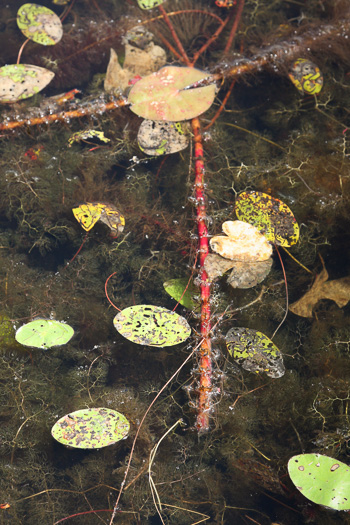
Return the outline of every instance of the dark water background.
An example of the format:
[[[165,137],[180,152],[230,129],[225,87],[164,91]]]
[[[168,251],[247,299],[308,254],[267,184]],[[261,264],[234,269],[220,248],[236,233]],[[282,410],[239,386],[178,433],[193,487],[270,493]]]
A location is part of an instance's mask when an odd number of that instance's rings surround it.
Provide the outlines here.
[[[190,342],[168,349],[153,349],[128,342],[115,331],[112,322],[115,312],[105,298],[104,282],[113,271],[118,273],[110,280],[109,295],[121,309],[134,304],[156,304],[172,309],[175,303],[163,290],[163,282],[171,278],[190,276],[196,250],[196,226],[193,202],[193,175],[190,148],[165,159],[150,159],[141,153],[135,140],[140,121],[128,108],[106,113],[102,111],[90,117],[39,127],[25,127],[0,138],[0,273],[1,277],[0,414],[0,503],[10,503],[8,510],[0,509],[0,524],[51,525],[70,515],[95,510],[101,511],[71,518],[67,523],[88,524],[108,523],[138,424],[157,391],[177,369],[197,342],[198,316],[180,308],[194,329]],[[179,418],[186,422],[161,442],[151,471],[163,506],[164,523],[178,524],[204,523],[246,525],[348,524],[349,516],[311,504],[294,489],[286,469],[289,457],[302,452],[319,452],[349,463],[350,342],[349,307],[340,308],[330,299],[319,302],[310,320],[290,314],[273,340],[284,355],[286,374],[278,380],[244,371],[229,358],[222,337],[233,326],[251,327],[271,336],[283,317],[286,307],[285,285],[278,257],[274,255],[273,269],[263,284],[266,288],[261,300],[247,309],[238,310],[258,297],[262,284],[250,290],[233,290],[224,277],[212,287],[213,311],[219,315],[230,304],[229,310],[212,337],[218,354],[214,383],[221,390],[212,417],[212,430],[199,439],[193,428],[195,413],[183,387],[191,387],[196,360],[184,368],[154,406],[141,431],[116,524],[160,523],[152,500],[147,475],[149,452]],[[244,190],[265,191],[289,205],[302,228],[300,241],[290,252],[316,275],[322,270],[321,255],[332,280],[349,275],[349,127],[350,74],[349,43],[344,39],[328,49],[304,49],[304,56],[315,59],[326,79],[316,110],[314,97],[301,97],[284,72],[268,67],[238,81],[222,115],[204,136],[210,234],[220,233],[223,220],[234,220],[234,194]],[[122,56],[125,31],[151,15],[138,9],[131,0],[78,0],[64,23],[64,38],[58,46],[46,48],[30,42],[24,49],[22,61],[54,69],[56,77],[43,94],[2,112],[1,120],[22,115],[25,107],[38,106],[48,97],[75,88],[82,89],[81,101],[101,96],[111,46]],[[294,30],[307,29],[316,33],[320,24],[336,24],[346,16],[347,3],[334,0],[247,0],[231,58],[255,55],[275,41],[286,48]],[[131,422],[130,438],[99,451],[70,450],[54,441],[49,432],[56,420],[71,411],[101,405],[123,412]],[[14,341],[11,330],[36,317],[51,317],[68,322],[75,330],[75,337],[65,346],[43,351],[21,347]],[[119,207],[126,219],[126,229],[114,240],[105,224],[97,224],[89,234],[78,256],[67,266],[85,239],[85,233],[73,216],[71,208],[83,201],[108,201]],[[173,16],[172,20],[190,56],[194,54],[218,26],[206,13]],[[0,5],[1,64],[14,63],[23,40],[14,20],[20,3],[16,0]],[[282,251],[291,303],[303,296],[314,278]],[[67,148],[68,138],[76,131],[90,128],[103,130],[112,142],[92,152],[86,143]],[[196,66],[211,69],[221,62],[228,32],[224,32]],[[225,13],[210,1],[169,1],[164,4],[168,12],[197,7],[223,17]],[[225,82],[213,106],[201,119],[204,126],[215,113],[229,85]],[[39,145],[44,147],[37,160],[31,160],[24,152]],[[148,24],[149,30],[170,37],[163,23]],[[63,8],[42,2],[60,14]],[[252,133],[229,126],[234,124]]]

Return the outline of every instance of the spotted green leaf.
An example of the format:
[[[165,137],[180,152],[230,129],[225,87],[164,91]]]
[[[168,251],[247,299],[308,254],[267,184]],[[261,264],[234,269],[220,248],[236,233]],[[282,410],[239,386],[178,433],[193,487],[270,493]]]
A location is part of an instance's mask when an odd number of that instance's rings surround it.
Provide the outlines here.
[[[127,437],[130,426],[129,422],[124,415],[114,410],[106,408],[88,408],[69,413],[57,421],[51,429],[51,433],[54,439],[65,445],[76,448],[87,449],[97,449],[111,445]]]
[[[260,332],[249,328],[238,327],[230,329],[226,336],[226,342],[229,353],[235,360],[239,364],[246,370],[257,373],[264,372],[270,377],[277,378],[281,377],[285,374],[285,369],[282,356],[279,350],[269,338]]]
[[[24,64],[12,64],[0,67],[0,102],[5,103],[11,103],[28,98],[36,94],[46,87],[53,78],[55,76],[54,73],[44,68],[32,65]]]
[[[137,0],[137,2],[140,8],[146,10],[151,9],[160,5],[163,3],[163,0]]]
[[[193,68],[187,67],[166,66],[162,68],[157,72],[147,76],[138,81],[132,88],[129,94],[128,100],[131,105],[131,110],[138,115],[146,119],[177,122],[185,120],[189,120],[201,114],[209,108],[213,102],[215,95],[216,87],[214,83],[200,87],[190,87],[205,79],[210,78],[210,74]]]
[[[301,94],[314,95],[318,94],[321,90],[323,85],[323,75],[318,66],[311,61],[307,59],[299,58],[294,62],[288,75],[291,80],[295,86]]]
[[[163,283],[164,288],[166,292],[178,302],[185,307],[190,310],[195,310],[198,306],[193,299],[194,295],[199,293],[198,288],[194,285],[192,279],[189,284],[188,278],[179,278],[177,279],[172,279],[168,281]],[[185,288],[187,290],[184,292]]]
[[[191,329],[186,320],[176,313],[165,308],[151,305],[137,305],[126,308],[116,315],[113,322],[115,327],[119,333],[127,339],[135,343],[149,346],[160,347],[170,346],[178,344],[186,340],[190,335]]]
[[[168,154],[175,153],[184,149],[188,146],[189,141],[183,125],[179,122],[159,121],[146,120],[142,122],[138,132],[138,144],[141,150],[148,155],[157,156]]]
[[[240,193],[236,200],[235,209],[238,219],[255,226],[272,243],[286,247],[296,244],[299,238],[299,227],[293,214],[289,207],[281,201],[264,193],[255,191]]]
[[[291,458],[288,463],[288,470],[290,478],[298,490],[307,498],[313,502],[337,510],[346,510],[350,509],[350,467],[342,462],[327,456],[316,454],[300,454]]]
[[[41,5],[32,3],[22,4],[17,13],[17,23],[19,28],[28,39],[45,46],[58,44],[57,43],[61,40],[63,32],[61,20],[53,11]]]
[[[15,336],[17,341],[24,346],[46,349],[54,346],[58,346],[66,344],[74,334],[73,328],[67,324],[56,320],[46,319],[37,319],[24,325],[18,329]]]

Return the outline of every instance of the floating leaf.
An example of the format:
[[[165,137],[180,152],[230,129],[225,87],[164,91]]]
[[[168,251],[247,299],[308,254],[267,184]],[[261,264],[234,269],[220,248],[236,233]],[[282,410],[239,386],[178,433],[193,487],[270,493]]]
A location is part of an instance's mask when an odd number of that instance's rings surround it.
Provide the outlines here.
[[[269,377],[278,378],[283,376],[285,372],[282,355],[279,350],[270,339],[261,332],[247,328],[239,327],[230,329],[226,336],[227,347],[230,354],[235,360],[239,364],[246,370],[257,373],[261,372],[265,372]]]
[[[45,349],[66,344],[71,339],[74,334],[73,328],[67,324],[59,321],[48,319],[37,319],[24,325],[17,330],[15,338],[21,345]]]
[[[11,103],[28,98],[36,94],[46,87],[56,74],[44,68],[32,65],[24,64],[12,64],[0,67],[0,102],[5,103]]]
[[[191,329],[186,320],[174,312],[161,307],[150,305],[137,305],[126,308],[116,315],[113,322],[115,327],[119,333],[127,339],[138,344],[157,347],[173,346],[185,341],[190,335]]]
[[[88,130],[76,132],[68,139],[69,147],[71,147],[74,142],[86,141],[87,139],[94,138],[106,143],[110,142],[110,139],[106,138],[103,132],[91,129],[89,130]]]
[[[246,222],[238,221],[225,221],[222,226],[224,232],[228,236],[214,236],[210,241],[210,246],[215,252],[228,259],[239,261],[260,261],[267,260],[272,254],[272,247],[263,235],[259,232],[257,228]]]
[[[190,87],[201,81],[210,77],[210,74],[188,67],[166,66],[157,72],[143,78],[136,83],[132,88],[129,94],[128,100],[131,105],[131,110],[138,115],[146,119],[177,122],[194,118],[201,114],[209,108],[213,102],[216,89],[215,84],[212,84],[200,87]]]
[[[87,449],[97,449],[111,445],[123,439],[128,435],[130,426],[129,422],[124,415],[114,410],[106,408],[88,408],[69,413],[57,421],[51,430],[51,434],[56,440],[65,445],[76,448]]]
[[[188,309],[193,310],[197,308],[192,296],[199,293],[198,288],[194,285],[192,279],[188,285],[188,278],[179,278],[177,279],[172,279],[168,281],[163,283],[164,288],[169,295],[182,305]],[[185,288],[186,290],[184,294]]]
[[[295,86],[301,94],[318,94],[321,90],[323,86],[323,76],[318,66],[309,60],[300,58],[296,60],[293,64],[290,72],[288,75],[291,80]]]
[[[350,509],[350,467],[344,463],[330,457],[318,454],[300,454],[291,458],[288,463],[288,470],[290,478],[298,490],[307,498],[313,502],[337,510],[346,510]]]
[[[339,308],[346,306],[350,299],[350,276],[344,277],[336,280],[328,281],[328,273],[325,268],[324,268],[320,274],[316,277],[315,281],[310,290],[297,301],[290,305],[289,310],[297,315],[304,317],[313,317],[313,310],[318,302],[325,299],[335,301]]]
[[[188,138],[183,125],[178,122],[143,120],[139,129],[137,138],[140,149],[148,155],[157,156],[168,154],[175,153],[184,149],[188,146]]]
[[[272,197],[262,192],[251,191],[249,192],[243,192],[237,197],[236,202],[235,209],[238,219],[253,225],[271,242],[282,246],[287,247],[297,243],[299,236],[299,227],[292,212],[287,205],[278,199]]]
[[[140,8],[145,10],[150,9],[151,9],[160,5],[163,3],[163,0],[137,0],[137,2]]]
[[[31,3],[27,3],[20,7],[17,13],[17,23],[19,28],[28,39],[45,46],[57,44],[61,39],[63,34],[62,24],[60,18],[51,10],[41,5]]]
[[[113,233],[119,234],[123,231],[125,224],[124,216],[118,211],[116,207],[110,204],[95,202],[86,202],[73,209],[72,210],[75,217],[85,231],[91,230],[98,220],[106,224],[111,229]]]

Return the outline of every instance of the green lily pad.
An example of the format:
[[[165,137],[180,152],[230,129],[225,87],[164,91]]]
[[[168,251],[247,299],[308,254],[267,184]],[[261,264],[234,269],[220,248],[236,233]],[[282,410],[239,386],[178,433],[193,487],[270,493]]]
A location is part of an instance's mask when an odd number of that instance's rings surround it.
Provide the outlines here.
[[[130,426],[129,422],[124,415],[114,410],[106,408],[88,408],[69,413],[57,421],[51,429],[51,433],[54,439],[67,446],[84,449],[97,449],[111,445],[127,437]]]
[[[0,67],[0,102],[5,103],[11,103],[28,98],[36,94],[46,87],[56,74],[44,68],[32,65],[24,64],[12,64]]]
[[[151,305],[137,305],[126,308],[115,316],[113,323],[118,332],[127,339],[135,343],[150,346],[159,347],[172,346],[185,341],[190,335],[191,329],[185,318],[181,317],[176,313],[165,308]]]
[[[22,32],[28,39],[45,46],[57,44],[61,39],[63,34],[62,24],[60,18],[51,10],[44,6],[32,3],[27,3],[20,7],[17,13],[17,25]]]
[[[143,120],[139,129],[137,138],[140,149],[148,155],[157,156],[168,154],[175,153],[184,149],[188,146],[189,141],[184,129],[180,122],[165,122],[161,121]]]
[[[73,328],[67,324],[59,321],[48,319],[37,319],[24,325],[17,330],[15,337],[18,342],[23,345],[32,347],[45,349],[66,344],[71,339],[74,334]]]
[[[288,463],[288,470],[290,478],[298,490],[307,498],[313,502],[337,510],[346,510],[350,509],[350,466],[330,457],[318,454],[300,454],[291,458]]]
[[[299,238],[299,227],[293,214],[289,207],[281,201],[264,193],[255,191],[240,193],[236,200],[235,209],[238,219],[254,226],[272,243],[286,247],[296,244]]]
[[[197,306],[194,300],[193,301],[193,296],[200,293],[198,288],[194,285],[192,280],[188,283],[189,278],[180,278],[176,279],[172,279],[163,283],[163,286],[166,292],[178,302],[189,310],[193,310],[198,308],[198,303]],[[184,293],[185,288],[186,292]]]
[[[137,0],[137,2],[140,8],[145,10],[150,9],[151,9],[160,5],[163,3],[163,0]]]
[[[238,327],[230,329],[226,335],[226,342],[229,353],[235,360],[239,364],[246,370],[257,373],[264,372],[270,377],[276,378],[283,377],[285,370],[282,354],[270,339],[262,333],[253,329]]]
[[[210,74],[193,68],[187,67],[166,66],[162,68],[157,72],[147,76],[138,81],[132,88],[129,94],[128,100],[131,105],[130,109],[139,116],[146,119],[177,122],[194,118],[206,111],[214,101],[216,87],[214,83],[207,86],[187,88],[197,82],[209,77]]]

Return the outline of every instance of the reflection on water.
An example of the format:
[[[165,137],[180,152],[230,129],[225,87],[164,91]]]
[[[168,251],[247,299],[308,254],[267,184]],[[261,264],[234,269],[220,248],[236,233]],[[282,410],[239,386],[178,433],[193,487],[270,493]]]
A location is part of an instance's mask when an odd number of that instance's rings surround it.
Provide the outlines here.
[[[234,202],[236,193],[253,190],[266,192],[288,204],[301,227],[300,242],[289,250],[294,259],[280,249],[287,278],[289,303],[299,300],[326,266],[330,281],[338,281],[336,300],[323,291],[312,305],[312,318],[290,313],[273,340],[284,356],[285,376],[276,378],[242,369],[228,354],[223,337],[233,327],[253,328],[271,337],[286,311],[286,289],[276,249],[271,272],[261,284],[249,289],[232,289],[224,275],[212,285],[213,335],[215,355],[212,430],[199,438],[193,428],[196,405],[195,379],[200,372],[195,358],[186,364],[153,406],[140,431],[115,524],[160,523],[149,486],[148,467],[150,450],[160,443],[150,471],[161,503],[164,523],[185,524],[198,523],[279,525],[344,523],[348,516],[310,503],[293,487],[286,470],[289,457],[304,452],[319,452],[349,464],[350,420],[348,298],[349,250],[349,162],[348,127],[349,86],[348,5],[342,1],[276,2],[247,0],[230,58],[253,57],[277,41],[281,50],[293,40],[293,31],[315,31],[322,23],[340,29],[331,31],[326,44],[304,54],[321,68],[326,82],[318,98],[300,95],[287,76],[289,64],[280,64],[276,72],[268,61],[248,77],[239,76],[221,117],[204,134],[209,235],[220,234],[223,221],[235,219]],[[1,479],[0,524],[53,524],[74,514],[67,523],[109,523],[136,430],[152,399],[198,343],[199,314],[178,306],[177,310],[192,326],[192,338],[183,344],[162,349],[135,345],[116,332],[112,321],[116,313],[105,297],[104,282],[115,271],[107,286],[110,299],[121,309],[134,304],[153,304],[173,309],[175,303],[162,286],[168,279],[190,277],[196,254],[196,229],[191,148],[167,157],[149,158],[139,150],[136,140],[140,119],[127,108],[105,112],[102,97],[98,114],[46,126],[24,126],[1,137],[0,215],[1,301],[0,305]],[[44,98],[74,89],[81,89],[77,104],[91,105],[101,94],[111,46],[123,59],[125,31],[155,14],[139,10],[132,0],[76,0],[64,20],[64,34],[61,44],[45,48],[29,42],[24,49],[21,61],[53,69],[57,76],[44,93],[15,106],[3,106],[1,121],[23,119],[24,108],[39,107],[43,116],[53,109]],[[124,413],[132,425],[129,438],[100,450],[69,450],[51,438],[50,429],[65,414],[83,408],[104,406]],[[210,1],[181,0],[164,3],[173,23],[190,57],[199,50],[229,12]],[[43,351],[18,345],[13,331],[35,317],[61,319],[74,327],[75,335],[67,345]],[[119,209],[126,219],[125,230],[116,238],[106,224],[97,222],[87,235],[70,211],[82,202],[107,202]],[[20,1],[1,7],[3,63],[15,63],[23,38],[14,21]],[[222,61],[229,30],[225,29],[198,61],[197,67],[211,69]],[[102,130],[111,143],[90,141],[67,145],[74,132],[89,129]],[[162,20],[146,23],[159,45],[173,38]],[[224,84],[213,107],[201,119],[204,127],[215,114],[228,88],[229,82]],[[186,422],[160,441],[163,435],[180,419]],[[43,3],[60,14],[66,8],[47,1]],[[168,49],[168,62],[178,64]],[[302,33],[296,40],[303,47]]]

